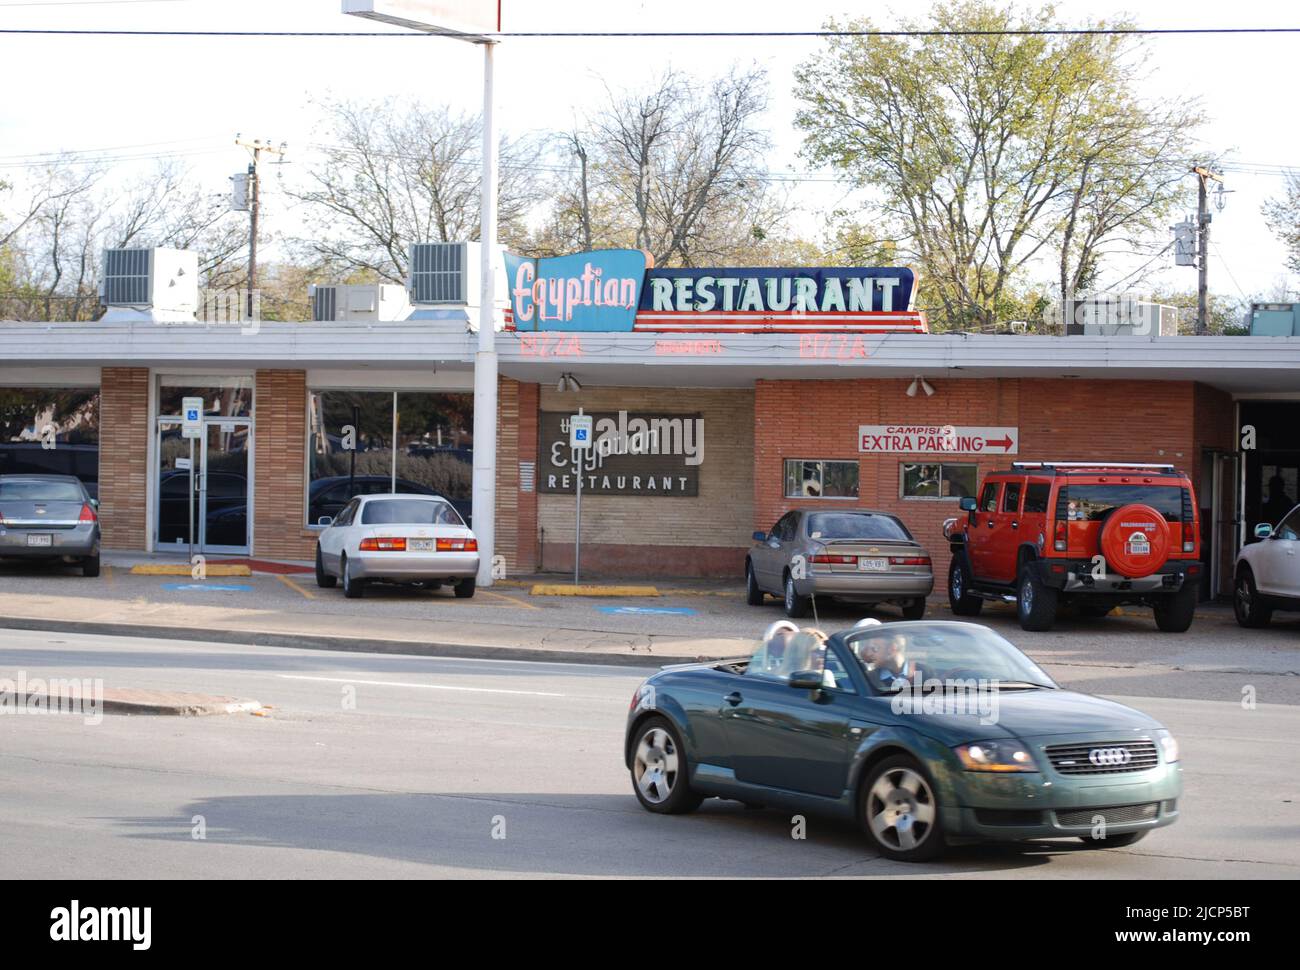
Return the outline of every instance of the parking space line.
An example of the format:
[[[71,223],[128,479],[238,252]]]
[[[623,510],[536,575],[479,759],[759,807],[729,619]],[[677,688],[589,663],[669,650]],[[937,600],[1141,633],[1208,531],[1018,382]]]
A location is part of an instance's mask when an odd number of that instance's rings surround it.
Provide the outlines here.
[[[275,578],[285,585],[301,594],[301,595],[310,600],[314,599],[316,595],[298,584],[288,576],[284,574],[275,574]]]
[[[115,579],[112,566],[106,565],[103,570],[107,584],[112,585],[115,583]]]
[[[513,605],[540,611],[541,608],[522,600],[500,593],[488,590],[479,589],[475,591],[477,595],[483,595],[497,598],[505,601]]]

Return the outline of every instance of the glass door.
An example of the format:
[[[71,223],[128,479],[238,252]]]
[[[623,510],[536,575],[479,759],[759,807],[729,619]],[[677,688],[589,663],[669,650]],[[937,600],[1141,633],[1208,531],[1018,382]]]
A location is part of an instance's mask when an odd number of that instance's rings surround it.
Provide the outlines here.
[[[250,470],[251,422],[247,419],[206,416],[201,437],[194,440],[191,459],[191,441],[182,437],[180,421],[165,419],[159,420],[157,452],[159,459],[157,549],[188,552],[192,527],[195,550],[202,553],[247,554],[250,550]],[[193,484],[193,523],[189,523],[191,480]]]

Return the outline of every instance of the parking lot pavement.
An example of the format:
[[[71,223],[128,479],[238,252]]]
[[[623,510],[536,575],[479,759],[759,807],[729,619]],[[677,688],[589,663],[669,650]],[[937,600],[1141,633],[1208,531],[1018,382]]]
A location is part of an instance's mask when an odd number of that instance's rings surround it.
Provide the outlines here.
[[[265,575],[192,581],[186,577],[132,576],[124,563],[108,566],[98,579],[85,579],[71,570],[39,570],[0,563],[0,615],[30,628],[122,632],[148,627],[156,635],[185,635],[251,642],[291,643],[294,636],[364,640],[370,650],[382,642],[434,645],[439,653],[510,650],[513,657],[541,651],[576,657],[651,663],[745,653],[767,625],[784,615],[773,598],[762,607],[748,607],[740,584],[721,581],[655,582],[665,594],[658,597],[598,598],[531,596],[531,582],[521,579],[478,591],[472,600],[457,600],[449,588],[434,591],[374,585],[361,600],[346,600],[339,589],[319,590],[310,575]],[[1064,684],[1092,691],[1238,701],[1246,687],[1254,690],[1260,703],[1300,703],[1300,615],[1280,614],[1268,630],[1240,629],[1227,606],[1203,605],[1191,630],[1184,634],[1160,634],[1148,611],[1131,608],[1099,620],[1064,615],[1051,632],[1024,633],[1008,607],[989,605],[979,619],[1022,648]],[[829,601],[802,623],[817,623],[834,632],[863,617],[863,609]],[[930,598],[931,618],[953,619],[941,595]],[[900,619],[898,611],[886,605],[871,613],[884,621]],[[274,641],[251,639],[257,631],[288,638]]]

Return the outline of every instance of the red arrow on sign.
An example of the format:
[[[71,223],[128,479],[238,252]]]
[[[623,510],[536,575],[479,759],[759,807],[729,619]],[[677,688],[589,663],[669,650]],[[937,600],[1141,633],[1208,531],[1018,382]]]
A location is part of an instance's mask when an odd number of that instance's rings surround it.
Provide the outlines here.
[[[1014,443],[1011,437],[1008,435],[1001,439],[988,439],[985,443],[986,448],[995,446],[1000,448],[1005,451],[1009,449]]]

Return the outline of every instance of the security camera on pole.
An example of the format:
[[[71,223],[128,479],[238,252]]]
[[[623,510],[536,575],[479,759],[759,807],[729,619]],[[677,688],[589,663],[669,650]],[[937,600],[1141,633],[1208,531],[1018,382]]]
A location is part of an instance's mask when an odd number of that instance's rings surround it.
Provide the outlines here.
[[[495,499],[498,361],[495,346],[495,301],[494,256],[497,230],[498,164],[493,112],[494,102],[493,53],[498,40],[490,35],[500,33],[500,5],[498,0],[344,0],[342,12],[426,32],[441,34],[482,45],[484,53],[484,80],[480,241],[481,263],[481,290],[478,349],[475,358],[473,451],[472,520],[480,554],[477,586],[492,586],[495,537]]]

